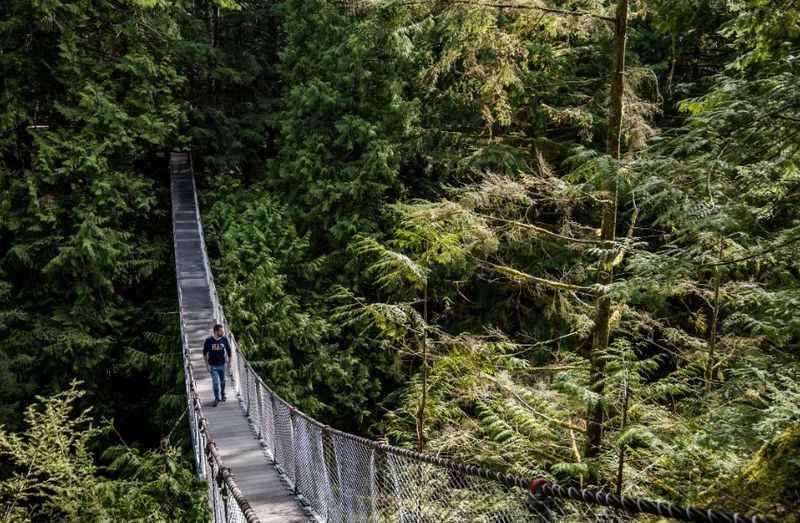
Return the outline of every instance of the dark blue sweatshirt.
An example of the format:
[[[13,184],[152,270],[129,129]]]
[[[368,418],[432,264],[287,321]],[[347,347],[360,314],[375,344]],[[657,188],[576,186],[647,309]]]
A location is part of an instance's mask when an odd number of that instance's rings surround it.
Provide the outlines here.
[[[217,339],[210,335],[205,341],[203,351],[204,357],[207,357],[208,364],[212,366],[219,366],[225,364],[227,354],[227,360],[230,360],[231,354],[230,344],[225,336]]]

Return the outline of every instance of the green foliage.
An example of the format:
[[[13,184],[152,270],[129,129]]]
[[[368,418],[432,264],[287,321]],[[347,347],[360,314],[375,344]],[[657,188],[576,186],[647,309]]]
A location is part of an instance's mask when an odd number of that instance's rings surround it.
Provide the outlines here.
[[[113,389],[112,381],[133,373],[121,368],[113,379],[109,368],[122,356],[146,320],[137,309],[145,303],[158,310],[159,270],[169,263],[161,185],[148,171],[153,153],[173,143],[184,112],[176,96],[182,82],[167,46],[178,38],[177,27],[167,11],[144,8],[134,3],[82,2],[29,3],[4,2],[0,36],[5,50],[0,61],[5,112],[2,122],[0,175],[2,220],[0,224],[0,280],[4,281],[2,333],[4,366],[9,371],[0,388],[9,405],[24,404],[32,392],[55,392],[75,378],[83,378],[101,396]],[[113,402],[103,414],[113,416]],[[4,420],[14,426],[14,417]]]
[[[341,250],[355,234],[378,232],[382,216],[382,204],[401,189],[398,178],[404,143],[416,118],[417,110],[415,104],[404,99],[407,42],[405,38],[384,29],[379,17],[350,18],[330,2],[289,0],[281,5],[285,41],[280,53],[279,71],[285,90],[282,94],[282,110],[276,114],[279,137],[280,154],[273,165],[269,184],[279,191],[300,231],[310,231],[313,250],[322,253]]]
[[[800,453],[800,426],[794,425],[765,443],[729,484],[720,486],[714,494],[722,498],[731,506],[744,507],[749,510],[755,509],[763,513],[770,513],[780,517],[788,523],[792,523],[798,520],[798,510],[800,502],[794,483],[797,476],[800,472],[800,461],[797,457]]]
[[[185,120],[185,106],[178,96],[186,81],[177,66],[174,48],[179,39],[175,2],[127,1],[12,1],[0,5],[0,98],[4,109],[0,118],[0,301],[0,339],[3,343],[0,388],[4,401],[0,412],[8,457],[16,466],[8,469],[8,495],[23,497],[7,505],[19,520],[137,520],[137,505],[142,502],[154,520],[203,519],[202,502],[187,466],[173,449],[164,456],[136,450],[145,464],[137,474],[152,481],[151,487],[137,481],[135,473],[126,478],[131,488],[113,482],[92,455],[114,444],[109,430],[97,430],[85,413],[71,418],[70,411],[92,404],[98,418],[118,419],[117,430],[136,447],[153,448],[186,405],[156,407],[162,395],[182,390],[175,340],[167,334],[176,323],[162,313],[174,309],[174,279],[171,271],[168,208],[163,151],[186,142],[178,134]],[[38,394],[48,395],[67,390],[76,378],[86,383],[84,393],[66,392],[32,410],[26,410]],[[169,461],[175,469],[172,480],[154,473],[156,464]],[[38,474],[24,480],[26,463],[34,463]],[[59,454],[42,448],[64,446]],[[161,496],[173,492],[172,502]]]
[[[610,33],[596,17],[562,17],[533,10],[500,10],[477,4],[385,3],[348,20],[329,6],[298,16],[291,1],[282,74],[289,86],[278,132],[281,150],[271,167],[270,191],[288,202],[287,217],[310,234],[310,252],[326,255],[321,276],[314,284],[345,303],[332,319],[347,323],[338,335],[357,344],[366,338],[395,352],[404,385],[384,400],[390,412],[374,427],[400,444],[411,445],[422,391],[428,394],[426,423],[432,450],[523,475],[549,474],[563,481],[587,482],[589,469],[582,455],[587,405],[601,404],[606,414],[599,476],[604,486],[614,481],[620,447],[626,451],[624,491],[688,502],[709,502],[704,496],[719,478],[732,474],[761,443],[796,420],[793,379],[777,369],[798,369],[795,356],[780,352],[796,343],[796,224],[789,207],[796,188],[796,61],[786,51],[795,45],[792,7],[783,30],[774,21],[782,16],[758,2],[637,2],[632,17],[623,134],[627,155],[619,167],[602,153]],[[591,296],[599,259],[610,253],[622,278],[608,289],[616,304],[612,313],[613,343],[605,358],[604,396],[591,391],[586,347],[594,330]],[[618,241],[609,246],[596,241],[599,191],[609,176],[620,176]],[[385,85],[403,85],[400,98],[409,117],[402,133],[392,124],[397,106],[385,102],[383,112],[369,103],[385,100]],[[388,143],[396,161],[365,173],[353,166],[365,152]],[[374,125],[345,153],[335,147],[352,134],[336,123],[349,117]],[[352,42],[385,42],[380,67],[360,61]],[[564,7],[608,13],[609,2],[571,2]],[[426,390],[419,372],[423,334],[430,368]],[[373,99],[365,100],[362,74],[372,82]],[[627,421],[622,423],[623,395],[628,391]],[[364,193],[347,192],[346,186],[357,183]],[[384,173],[386,184],[370,185]],[[357,259],[342,259],[343,248]],[[324,24],[334,28],[318,38]]]
[[[741,68],[756,64],[766,65],[777,60],[785,59],[797,50],[796,44],[800,34],[800,14],[794,4],[788,1],[745,0],[729,2],[737,16],[723,28],[722,34],[736,40],[743,52],[741,56],[730,65],[735,68]]]
[[[307,237],[299,236],[286,214],[288,209],[261,187],[244,189],[232,179],[216,178],[211,192],[215,197],[203,219],[210,252],[219,255],[213,265],[217,285],[233,330],[253,365],[278,393],[310,414],[362,420],[371,415],[369,404],[380,392],[379,369],[385,366],[381,354],[370,354],[361,347],[339,345],[335,340],[339,330],[326,316],[329,305],[313,292],[308,292],[320,271],[320,260],[310,257]]]
[[[182,410],[175,333],[169,256],[166,186],[157,153],[191,142],[201,188],[208,246],[228,317],[248,356],[270,385],[301,408],[343,428],[377,433],[405,446],[420,442],[423,431],[429,450],[524,476],[548,475],[566,483],[611,487],[624,450],[624,492],[700,504],[744,498],[723,479],[741,472],[734,486],[746,489],[790,453],[797,414],[798,221],[798,9],[789,0],[649,0],[632,3],[622,134],[625,157],[617,163],[603,153],[608,106],[612,0],[573,0],[502,10],[483,2],[374,2],[356,14],[324,0],[167,2],[158,0],[29,2],[13,0],[0,4],[0,301],[2,419],[10,431],[27,423],[29,435],[3,432],[3,453],[13,463],[0,492],[18,519],[134,519],[141,508],[155,520],[201,520],[205,509],[190,474],[172,449],[161,454],[112,446],[100,467],[87,449],[108,446],[109,433],[89,428],[86,414],[70,417],[68,404],[94,402],[100,415],[119,418],[121,431],[150,446]],[[588,349],[595,327],[592,300],[599,291],[612,296],[612,344],[602,357],[604,394],[591,387]],[[583,455],[587,410],[597,405],[605,412],[603,445],[592,475]],[[76,376],[88,383],[85,398],[72,391],[40,406],[64,424],[63,431],[31,409],[26,419],[14,414],[37,393],[63,391]],[[40,441],[52,436],[69,447],[52,464],[36,460],[38,491],[18,474]],[[597,226],[610,176],[618,184],[617,242],[599,243]],[[595,285],[600,260],[611,256],[618,279],[605,289]],[[779,513],[792,504],[759,497],[748,507]],[[81,499],[69,480],[83,480],[96,499]],[[143,412],[155,413],[145,428],[132,426]],[[133,398],[143,379],[152,384],[147,394]]]
[[[31,405],[25,410],[24,419],[27,429],[22,435],[0,431],[0,455],[11,464],[0,489],[2,493],[4,521],[24,521],[38,517],[53,519],[76,519],[80,510],[77,506],[95,477],[96,468],[87,447],[88,441],[97,436],[102,429],[90,427],[90,419],[86,411],[72,417],[73,404],[82,394],[73,388],[48,400],[39,398],[40,405]]]
[[[277,60],[279,28],[275,2],[260,0],[247,2],[244,9],[232,0],[199,0],[183,6],[177,18],[184,38],[175,42],[176,60],[189,83],[181,94],[191,106],[187,131],[195,148],[204,151],[196,166],[201,170],[205,167],[226,173],[236,171],[253,178],[263,174],[263,159],[274,154],[274,125],[272,116],[280,87],[274,66]]]
[[[26,408],[24,416],[25,428],[23,433],[11,433],[0,428],[0,457],[7,465],[0,479],[0,504],[4,521],[14,522],[37,521],[132,521],[137,520],[158,521],[205,521],[208,516],[204,501],[204,486],[183,462],[175,449],[168,448],[162,452],[142,452],[124,447],[108,448],[104,457],[112,461],[108,467],[99,467],[90,453],[90,442],[111,428],[105,424],[95,425],[88,410],[76,412],[76,402],[85,394],[74,386],[49,398],[38,397],[37,402]]]

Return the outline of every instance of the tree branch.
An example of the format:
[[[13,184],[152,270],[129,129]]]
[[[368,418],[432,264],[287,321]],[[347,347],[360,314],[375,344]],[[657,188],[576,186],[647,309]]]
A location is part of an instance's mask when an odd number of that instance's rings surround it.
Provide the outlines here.
[[[497,265],[487,261],[483,261],[482,263],[500,273],[505,275],[514,280],[521,282],[528,282],[548,287],[554,289],[578,292],[595,295],[596,291],[593,287],[575,285],[548,279],[538,277],[522,272],[510,267],[506,266]]]
[[[549,422],[567,429],[583,433],[587,432],[584,428],[565,421],[558,420],[538,411],[528,403],[517,393],[509,387],[490,375],[483,373],[479,374],[502,389],[508,392],[524,407],[533,414],[544,419]]]
[[[632,241],[634,231],[636,222],[638,218],[639,211],[637,207],[634,211],[629,229],[624,242],[618,253],[612,262],[612,267],[618,266],[623,260],[627,249],[630,245]]]
[[[743,262],[765,255],[770,254],[785,246],[790,245],[799,241],[800,241],[800,236],[790,239],[766,249],[764,249],[751,255],[724,261],[703,264],[699,267],[712,267],[723,266]]]
[[[590,245],[605,245],[607,242],[599,240],[576,238],[565,236],[551,231],[542,227],[522,222],[476,213],[479,216],[486,219],[505,223],[529,230],[539,234],[542,234],[555,239],[574,243]]]
[[[509,3],[483,2],[479,0],[452,0],[449,4],[461,4],[502,9],[533,10],[541,12],[560,16],[581,17],[587,17],[599,19],[608,22],[615,22],[614,18],[586,11],[569,11],[539,6]]]

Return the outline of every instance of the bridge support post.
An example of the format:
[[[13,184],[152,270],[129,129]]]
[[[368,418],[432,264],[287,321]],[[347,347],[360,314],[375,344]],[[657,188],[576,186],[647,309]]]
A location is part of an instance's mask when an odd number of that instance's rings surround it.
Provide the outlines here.
[[[251,379],[249,370],[246,364],[244,367],[245,375],[245,384],[244,382],[245,390],[246,412],[249,418],[251,414],[251,404],[250,383],[250,379]]]
[[[270,394],[271,411],[273,419],[272,420],[272,424],[273,432],[271,436],[272,447],[271,450],[273,458],[273,464],[279,464],[279,461],[277,451],[277,442],[278,438],[277,434],[276,411],[276,401],[274,395]]]
[[[262,389],[257,380],[256,383],[256,395],[258,419],[257,420],[257,434],[260,441],[262,438],[262,428],[264,424],[263,419],[262,394]]]
[[[290,437],[292,449],[291,450],[293,454],[296,452],[297,446],[295,437],[296,433],[295,424],[296,409],[292,406],[289,407],[290,423]],[[293,490],[295,495],[299,495],[298,482],[298,478],[297,461],[296,456],[292,460],[293,469],[292,473],[293,477]]]

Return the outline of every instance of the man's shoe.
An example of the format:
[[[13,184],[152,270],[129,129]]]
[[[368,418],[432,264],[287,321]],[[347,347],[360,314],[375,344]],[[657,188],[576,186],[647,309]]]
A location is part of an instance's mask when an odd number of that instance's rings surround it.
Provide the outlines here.
[[[215,399],[213,403],[212,402],[212,407],[214,407],[218,406],[218,400]]]
[[[222,402],[226,402],[226,396],[224,393],[222,396]]]

